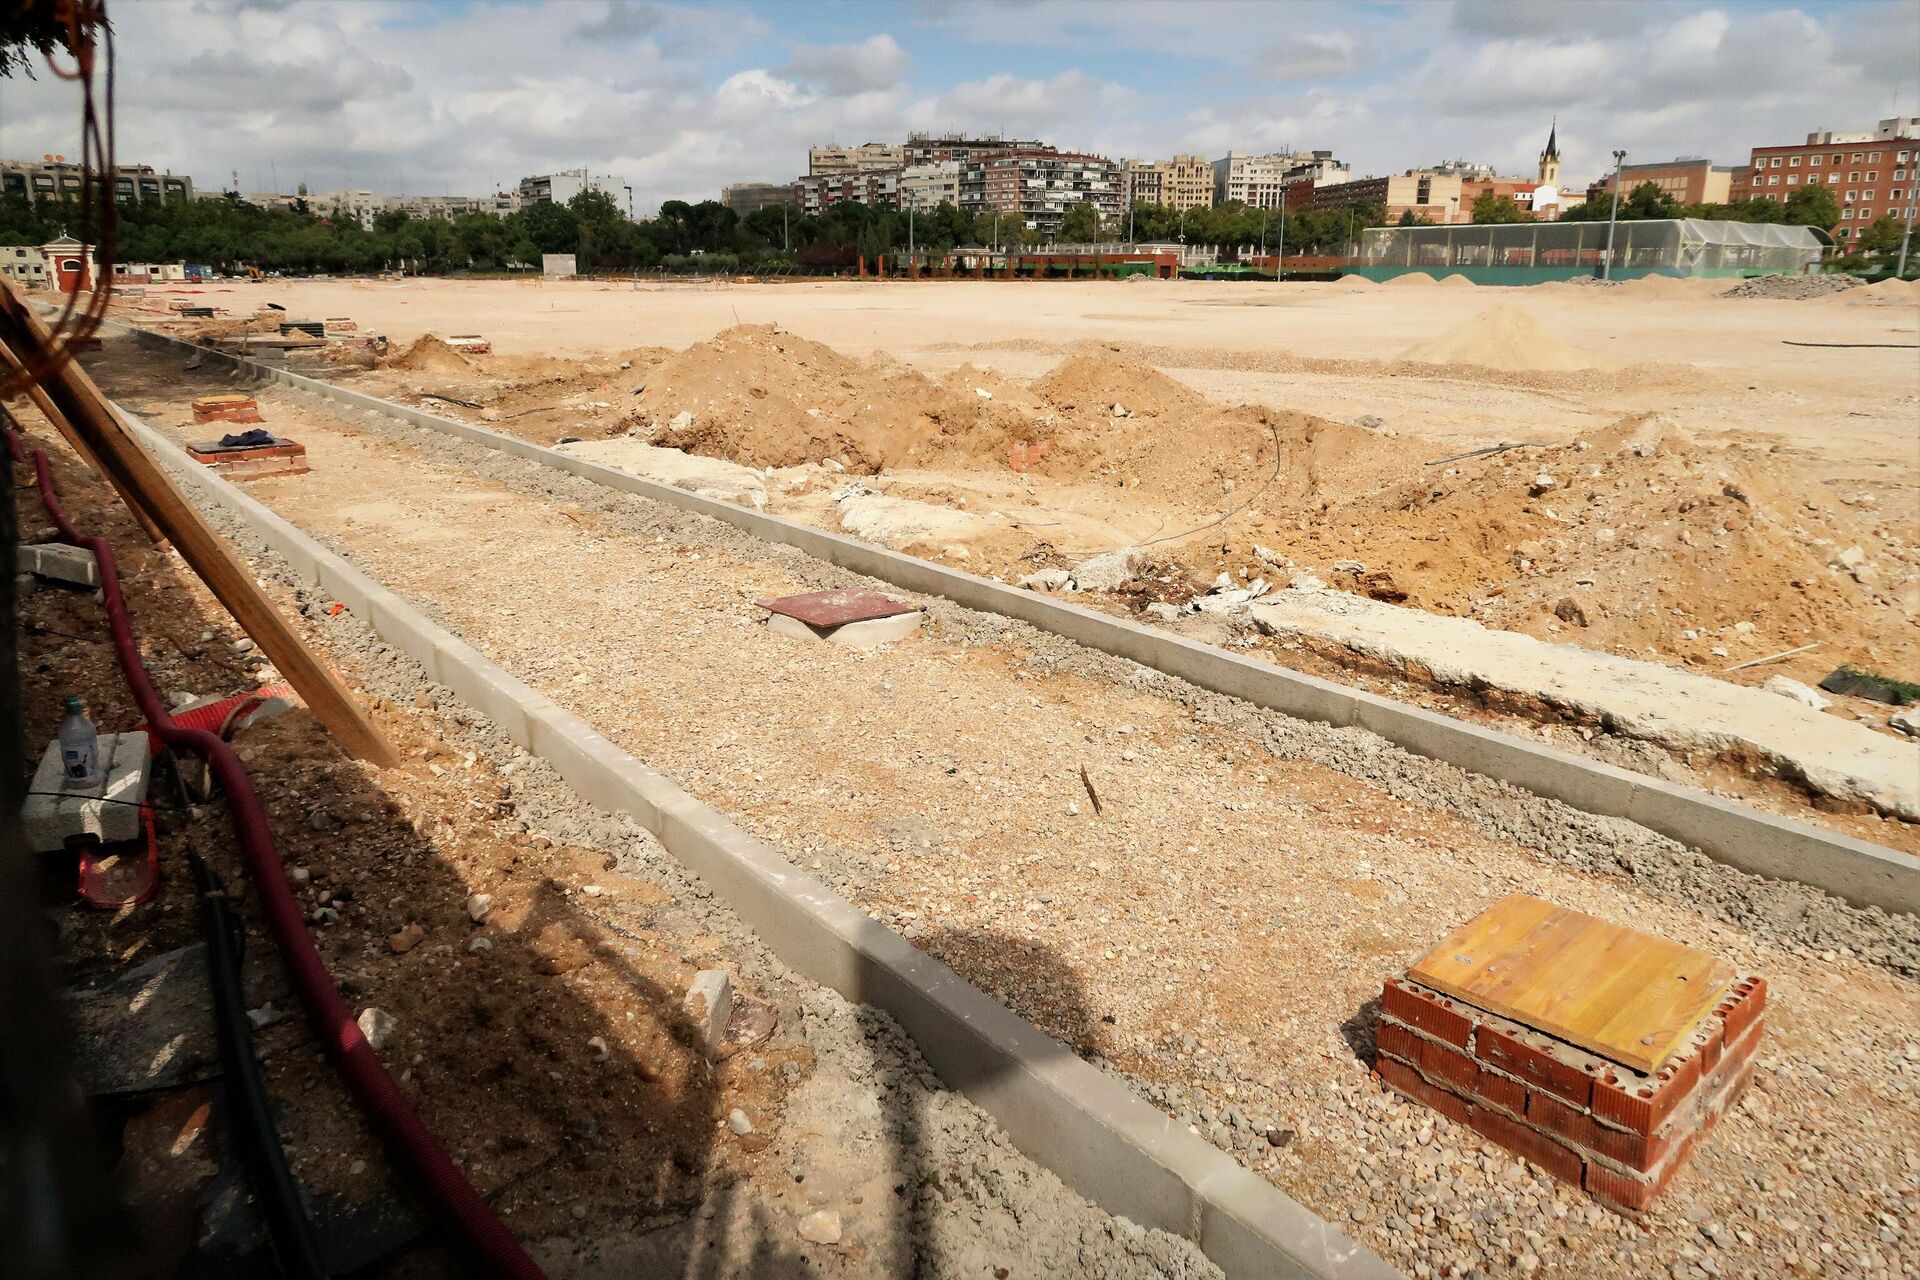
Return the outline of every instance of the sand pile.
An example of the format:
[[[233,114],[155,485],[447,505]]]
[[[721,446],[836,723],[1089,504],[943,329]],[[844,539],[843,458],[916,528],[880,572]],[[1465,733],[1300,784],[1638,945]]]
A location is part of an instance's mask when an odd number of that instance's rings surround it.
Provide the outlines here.
[[[1850,304],[1907,305],[1920,304],[1920,279],[1908,281],[1891,277],[1847,292],[1843,300]]]
[[[1134,360],[1098,351],[1073,355],[1031,385],[1033,394],[1062,413],[1153,418],[1171,414],[1192,414],[1208,403],[1198,392],[1147,365]],[[1124,415],[1114,415],[1115,406],[1124,411]]]
[[[474,372],[474,367],[469,360],[434,334],[428,333],[419,338],[406,349],[386,362],[386,367],[418,372],[450,374],[468,374]]]
[[[1343,291],[1354,292],[1365,291],[1379,287],[1378,282],[1364,276],[1354,275],[1342,275],[1337,283],[1337,287]]]
[[[769,325],[733,327],[660,363],[648,376],[645,389],[635,400],[635,418],[649,426],[653,443],[763,467],[786,467],[830,458],[853,471],[871,473],[890,468],[1005,458],[1010,445],[1044,439],[1046,422],[1035,420],[1027,403],[1010,403],[975,370],[968,381],[937,380],[887,358],[862,362]]]
[[[1880,536],[1833,493],[1763,448],[1705,448],[1661,417],[1633,416],[1563,447],[1529,448],[1428,468],[1417,464],[1450,451],[1404,437],[1393,442],[1404,456],[1400,484],[1347,498],[1339,490],[1387,472],[1381,463],[1333,461],[1316,503],[1263,503],[1271,522],[1244,535],[1321,572],[1346,559],[1386,576],[1416,606],[1584,645],[1679,656],[1714,669],[1818,639],[1822,646],[1814,665],[1847,660],[1885,670],[1909,670],[1920,653],[1920,639],[1888,600],[1911,555]]]
[[[1473,288],[1478,287],[1472,279],[1457,273],[1444,276],[1438,283],[1441,287],[1456,288]]]
[[[1448,333],[1416,345],[1402,355],[1405,360],[1422,363],[1474,365],[1504,371],[1545,371],[1558,372],[1620,368],[1620,363],[1602,355],[1565,344],[1541,327],[1530,315],[1504,303],[1491,308]]]
[[[1413,286],[1411,287],[1431,286],[1436,283],[1432,276],[1424,272],[1412,272],[1412,273],[1396,276],[1386,281],[1387,285],[1402,287]]]

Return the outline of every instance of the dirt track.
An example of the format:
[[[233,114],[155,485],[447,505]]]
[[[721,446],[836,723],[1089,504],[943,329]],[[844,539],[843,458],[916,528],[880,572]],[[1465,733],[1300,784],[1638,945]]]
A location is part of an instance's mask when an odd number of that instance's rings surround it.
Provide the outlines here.
[[[547,499],[528,494],[554,482],[387,429],[351,427],[289,397],[268,396],[268,417],[309,443],[315,473],[256,485],[257,495],[432,610],[496,660],[822,875],[1058,1037],[1120,1068],[1141,1090],[1408,1269],[1636,1276],[1694,1249],[1731,1275],[1768,1267],[1899,1275],[1913,1247],[1903,1215],[1920,1163],[1920,1127],[1907,1089],[1920,1073],[1920,1051],[1905,1042],[1920,1013],[1913,984],[1801,939],[1810,919],[1885,944],[1884,923],[1766,910],[1737,927],[1680,902],[1764,902],[1758,885],[1597,875],[1609,846],[1658,862],[1644,838],[1611,823],[1578,828],[1522,798],[1475,810],[1458,778],[1391,786],[1327,767],[1328,755],[1393,756],[1355,737],[1306,730],[1073,652],[1019,627],[938,608],[932,635],[871,656],[767,636],[746,601],[839,580],[823,567],[640,501],[574,485]],[[1770,977],[1777,1011],[1758,1090],[1700,1154],[1643,1232],[1423,1112],[1386,1098],[1367,1079],[1364,1007],[1380,981],[1446,924],[1517,888],[1707,947]],[[190,385],[108,360],[100,373],[163,427],[183,435]],[[1096,819],[1078,778],[1086,766],[1106,809]],[[1700,1236],[1708,1220],[1731,1228],[1722,1245]],[[1281,1147],[1261,1137],[1267,1125],[1295,1135]]]

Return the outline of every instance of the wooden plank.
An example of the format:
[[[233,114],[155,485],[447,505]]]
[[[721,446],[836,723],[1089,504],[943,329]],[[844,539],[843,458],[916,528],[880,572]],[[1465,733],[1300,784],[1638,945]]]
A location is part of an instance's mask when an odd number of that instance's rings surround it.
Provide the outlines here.
[[[1465,924],[1409,969],[1410,978],[1484,1010],[1507,1017],[1642,1072],[1658,1070],[1731,985],[1735,970],[1707,952],[1600,920],[1527,895],[1514,894]]]
[[[105,473],[133,494],[190,566],[348,752],[381,768],[398,764],[398,754],[356,704],[331,671],[321,664],[258,586],[252,574],[124,428],[86,372],[70,359],[42,381],[46,395],[86,444]],[[0,344],[10,348],[22,363],[30,363],[50,342],[46,327],[11,283],[0,287]]]

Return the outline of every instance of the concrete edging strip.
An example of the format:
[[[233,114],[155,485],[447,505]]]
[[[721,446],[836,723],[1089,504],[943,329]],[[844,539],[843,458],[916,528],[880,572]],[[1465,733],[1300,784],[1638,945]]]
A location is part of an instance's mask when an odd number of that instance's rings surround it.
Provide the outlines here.
[[[1413,753],[1434,758],[1594,814],[1630,820],[1750,874],[1809,885],[1857,905],[1920,914],[1920,861],[1882,847],[1667,782],[1271,664],[1258,662],[1147,626],[830,532],[690,492],[495,432],[133,326],[120,326],[144,343],[175,348],[257,378],[273,381],[367,412],[374,412],[733,525],[762,540],[783,545],[906,590],[944,597],[963,607],[1013,617],[1084,646],[1140,663],[1203,688],[1303,719],[1366,729]]]
[[[406,653],[526,750],[548,760],[585,799],[608,810],[628,812],[719,894],[783,961],[810,979],[894,1016],[943,1079],[994,1117],[1019,1148],[1106,1211],[1190,1239],[1233,1280],[1313,1276],[1329,1280],[1390,1280],[1401,1275],[1376,1255],[1100,1071],[828,888],[796,870],[784,857],[439,626],[415,607],[208,468],[190,462],[177,446],[122,409],[142,444],[197,493],[232,512],[303,580],[344,604],[383,641]]]

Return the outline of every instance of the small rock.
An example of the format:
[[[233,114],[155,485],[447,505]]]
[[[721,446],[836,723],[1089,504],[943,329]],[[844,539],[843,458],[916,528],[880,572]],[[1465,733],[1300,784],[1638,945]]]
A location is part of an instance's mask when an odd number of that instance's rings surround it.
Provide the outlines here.
[[[1044,593],[1049,593],[1070,589],[1072,582],[1072,576],[1067,570],[1059,568],[1046,568],[1022,577],[1015,583],[1020,587]]]
[[[1543,472],[1536,475],[1530,483],[1529,491],[1531,495],[1538,496],[1556,487],[1556,479],[1550,474]]]
[[[418,922],[414,922],[389,937],[388,944],[391,950],[398,954],[405,954],[415,948],[425,938],[425,930]]]
[[[1125,547],[1090,558],[1073,568],[1071,575],[1074,586],[1081,591],[1101,590],[1108,591],[1116,590],[1132,577],[1144,558],[1144,553],[1133,547]]]
[[[830,1245],[839,1243],[842,1237],[842,1226],[839,1212],[831,1210],[817,1210],[802,1219],[799,1226],[799,1235],[804,1239],[814,1243]]]
[[[610,1055],[610,1048],[605,1038],[597,1035],[587,1039],[586,1045],[594,1062],[606,1062]]]
[[[490,952],[493,948],[492,939],[484,935],[472,937],[466,949],[471,953]]]
[[[1554,604],[1553,614],[1562,621],[1584,628],[1589,627],[1591,614],[1586,602],[1577,597],[1567,595]]]
[[[377,1051],[385,1049],[397,1027],[397,1021],[392,1015],[377,1007],[369,1006],[358,1017],[357,1026],[371,1048]]]
[[[742,1110],[737,1108],[730,1111],[727,1118],[727,1128],[737,1136],[746,1136],[754,1132],[754,1128],[748,1115]]]
[[[1364,428],[1378,430],[1386,425],[1385,420],[1378,415],[1366,414],[1354,419],[1354,425]]]
[[[1766,680],[1762,686],[1764,690],[1803,704],[1820,711],[1831,705],[1830,700],[1824,697],[1812,687],[1782,675],[1775,675]]]
[[[229,651],[236,656],[252,652],[255,646],[251,639],[243,637],[229,644]]]
[[[325,808],[316,808],[309,814],[309,825],[312,830],[322,833],[330,833],[339,830],[344,824]]]
[[[477,924],[485,922],[491,911],[493,903],[493,896],[485,893],[477,893],[469,896],[466,902],[466,911],[471,921]]]
[[[1920,737],[1920,709],[1911,709],[1893,715],[1888,722],[1890,727],[1898,732],[1911,736]]]
[[[669,422],[669,429],[673,431],[684,431],[692,427],[695,420],[692,412],[683,410],[675,415]]]

